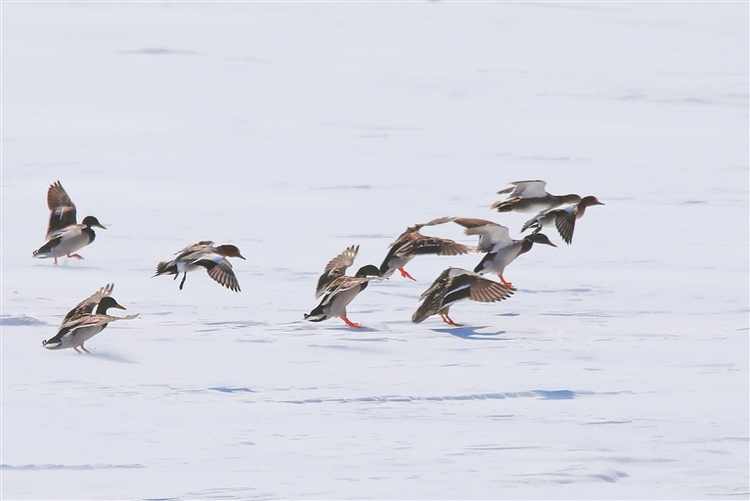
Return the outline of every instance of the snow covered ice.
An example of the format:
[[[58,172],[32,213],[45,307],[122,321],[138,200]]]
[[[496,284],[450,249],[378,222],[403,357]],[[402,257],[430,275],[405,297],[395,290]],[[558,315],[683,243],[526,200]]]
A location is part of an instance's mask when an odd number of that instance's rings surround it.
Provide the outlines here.
[[[58,3],[2,2],[2,495],[3,499],[527,498],[748,498],[748,3],[450,3]],[[460,302],[450,310],[456,329],[433,317],[416,326],[409,321],[421,293],[447,265],[473,269],[482,255],[420,256],[407,265],[416,282],[395,276],[369,286],[348,308],[349,318],[367,328],[359,332],[334,319],[315,325],[302,319],[316,304],[314,286],[327,261],[351,245],[361,245],[354,267],[382,262],[390,244],[407,226],[444,216],[481,217],[508,226],[514,239],[529,214],[499,214],[488,209],[509,181],[543,178],[550,193],[594,195],[607,205],[586,210],[570,247],[549,232],[558,247],[536,246],[504,271],[519,291],[500,303]],[[30,255],[45,241],[47,187],[59,179],[83,215],[95,215],[104,226],[93,244],[78,251],[86,260],[39,260]],[[92,355],[42,349],[70,308],[107,283],[115,283],[114,298],[138,319],[115,323],[86,343]],[[237,245],[247,260],[232,262],[243,292],[231,293],[200,272],[190,276],[181,292],[176,281],[152,276],[157,263],[187,245],[205,239]],[[474,245],[457,225],[443,225],[424,231]]]

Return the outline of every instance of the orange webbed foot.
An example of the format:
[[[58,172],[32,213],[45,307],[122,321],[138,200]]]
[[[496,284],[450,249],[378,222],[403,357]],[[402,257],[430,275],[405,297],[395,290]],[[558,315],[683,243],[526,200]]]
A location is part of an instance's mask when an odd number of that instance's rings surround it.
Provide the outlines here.
[[[398,268],[402,277],[415,281],[417,280],[411,276],[404,268]]]
[[[352,322],[346,317],[342,315],[341,319],[350,327],[358,329],[363,329],[364,327],[359,324]]]

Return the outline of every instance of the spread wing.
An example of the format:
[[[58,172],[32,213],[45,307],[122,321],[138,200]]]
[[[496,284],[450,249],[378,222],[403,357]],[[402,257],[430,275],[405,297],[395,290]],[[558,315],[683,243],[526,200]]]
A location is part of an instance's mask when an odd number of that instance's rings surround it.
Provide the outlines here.
[[[456,218],[455,222],[460,225],[466,227],[466,235],[479,235],[479,242],[477,247],[477,251],[482,252],[489,252],[497,247],[501,248],[513,244],[513,241],[510,237],[508,228],[491,221],[475,218]]]
[[[215,281],[221,285],[235,292],[240,292],[240,287],[237,279],[233,271],[231,263],[224,257],[217,254],[198,260],[193,264],[205,267],[209,276]]]
[[[76,207],[58,180],[49,187],[47,195],[47,204],[50,211],[50,216],[47,231],[47,238],[50,239],[52,234],[66,227],[76,224]]]
[[[469,300],[480,302],[493,302],[503,300],[508,298],[514,293],[514,289],[506,286],[498,282],[493,281],[480,276],[475,276],[470,288]]]
[[[541,180],[527,180],[525,181],[519,181],[511,183],[512,187],[499,191],[498,194],[508,194],[508,199],[517,198],[541,198],[546,196],[546,182]]]
[[[357,255],[359,247],[357,244],[349,247],[328,262],[323,273],[320,277],[316,286],[315,297],[320,297],[325,289],[337,279],[343,277],[348,267],[352,265]]]
[[[555,225],[562,239],[568,244],[572,243],[573,234],[578,211],[577,206],[575,206],[566,210],[558,210],[555,219]]]
[[[64,325],[72,319],[87,315],[92,313],[100,301],[105,297],[111,295],[114,285],[115,284],[108,284],[87,298],[82,301],[67,313],[63,320],[61,325]]]
[[[429,254],[433,254],[445,256],[449,256],[465,254],[473,250],[471,247],[457,243],[453,240],[426,236],[420,234],[417,234],[402,246],[394,253],[396,257],[411,256]]]

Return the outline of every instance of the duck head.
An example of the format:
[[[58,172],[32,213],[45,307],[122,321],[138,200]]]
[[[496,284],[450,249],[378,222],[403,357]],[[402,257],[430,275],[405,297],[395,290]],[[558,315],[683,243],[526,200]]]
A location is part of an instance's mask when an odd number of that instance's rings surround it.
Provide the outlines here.
[[[90,228],[92,227],[96,227],[107,230],[106,229],[106,227],[105,227],[100,223],[96,217],[92,216],[87,216],[83,219],[82,224]]]
[[[110,296],[106,296],[100,301],[96,311],[97,314],[105,314],[109,308],[115,308],[119,309],[126,310],[126,308],[117,303],[117,302],[114,298]]]
[[[224,244],[216,247],[216,252],[226,257],[237,257],[246,260],[246,258],[240,254],[240,250],[236,246],[229,244]]]
[[[383,276],[379,269],[374,265],[370,264],[360,268],[356,273],[354,277],[363,277],[378,278]]]

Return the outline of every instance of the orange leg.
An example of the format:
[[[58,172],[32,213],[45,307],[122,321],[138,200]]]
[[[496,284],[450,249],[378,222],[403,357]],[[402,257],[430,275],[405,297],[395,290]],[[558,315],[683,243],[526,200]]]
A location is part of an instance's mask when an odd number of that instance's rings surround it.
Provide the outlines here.
[[[498,276],[500,280],[505,286],[513,288],[513,287],[512,283],[506,281],[501,274]]]
[[[77,253],[75,254],[68,254],[67,258],[75,258],[79,260],[83,260],[84,258],[78,254]]]
[[[454,326],[461,326],[461,324],[458,324],[453,321],[448,315],[449,314],[440,314],[441,317],[443,321],[447,324]]]
[[[77,351],[75,352],[80,354],[81,353],[78,349],[78,347],[74,347],[74,350]]]
[[[54,265],[55,265],[59,264],[57,262],[57,257],[54,257]]]
[[[90,354],[92,353],[88,350],[82,345],[80,347],[85,353]]]
[[[339,317],[349,326],[353,328],[359,329],[363,329],[364,327],[359,324],[352,322],[346,317],[344,316]]]
[[[404,268],[398,268],[400,272],[402,277],[410,279],[414,281],[416,281],[416,279],[411,276]]]

